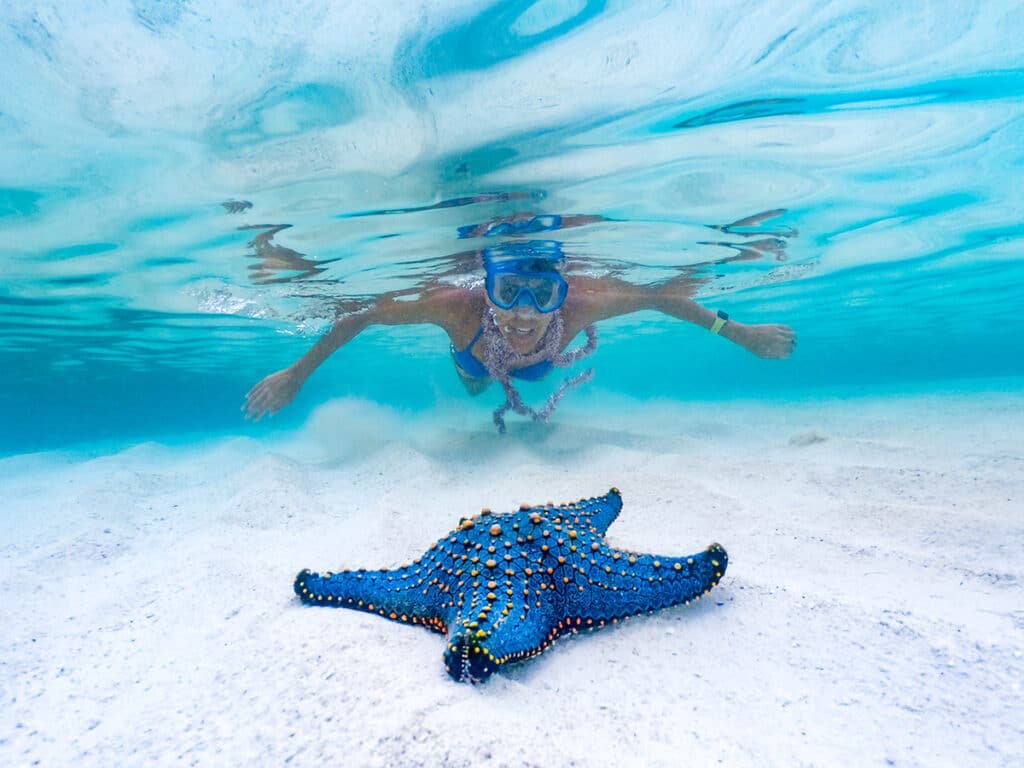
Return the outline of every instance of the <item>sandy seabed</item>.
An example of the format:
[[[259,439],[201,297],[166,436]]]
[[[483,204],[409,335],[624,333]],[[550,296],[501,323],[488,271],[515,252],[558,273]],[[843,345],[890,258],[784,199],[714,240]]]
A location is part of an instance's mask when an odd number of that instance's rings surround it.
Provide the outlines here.
[[[111,453],[81,451],[15,456],[0,461],[4,524],[0,533],[0,766],[706,766],[1014,766],[1024,762],[1024,393],[988,393],[786,403],[619,404],[603,413],[566,404],[553,427],[515,425],[503,439],[490,431],[486,412],[471,408],[411,418],[365,402],[339,401],[320,408],[301,431],[271,439],[228,438],[177,447],[148,443]],[[565,501],[603,493],[613,484],[623,491],[624,509],[607,536],[615,546],[672,555],[692,553],[717,540],[730,552],[729,572],[708,599],[560,641],[550,652],[475,686],[451,682],[442,665],[442,637],[359,612],[304,608],[291,592],[296,570],[394,566],[415,558],[460,519],[485,507],[508,512],[523,502]]]

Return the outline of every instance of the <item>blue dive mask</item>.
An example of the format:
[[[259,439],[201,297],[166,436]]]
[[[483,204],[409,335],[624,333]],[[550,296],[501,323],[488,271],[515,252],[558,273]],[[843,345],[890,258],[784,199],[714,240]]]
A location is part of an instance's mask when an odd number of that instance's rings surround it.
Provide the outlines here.
[[[568,283],[559,273],[551,271],[533,271],[519,270],[521,264],[513,261],[489,265],[486,277],[486,290],[492,302],[501,309],[508,310],[528,300],[541,313],[550,313],[561,307],[568,293]]]

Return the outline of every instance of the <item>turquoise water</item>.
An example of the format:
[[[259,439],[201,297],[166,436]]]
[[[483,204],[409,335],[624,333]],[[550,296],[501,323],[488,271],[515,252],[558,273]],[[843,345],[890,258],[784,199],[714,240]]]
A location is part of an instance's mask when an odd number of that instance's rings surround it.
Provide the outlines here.
[[[459,228],[522,212],[603,217],[603,221],[536,235],[559,242],[576,270],[648,283],[694,268],[706,280],[698,299],[745,322],[786,322],[798,331],[799,347],[788,361],[762,361],[695,327],[648,312],[602,323],[594,383],[568,395],[599,405],[605,394],[700,400],[944,389],[1015,388],[1024,372],[1023,335],[1024,9],[1012,2],[780,3],[444,2],[341,8],[264,6],[244,11],[183,1],[62,7],[22,2],[0,12],[6,87],[0,95],[0,324],[0,396],[5,404],[0,450],[9,454],[81,443],[269,430],[298,423],[328,398],[356,395],[416,413],[466,399],[449,358],[444,332],[428,326],[370,329],[330,359],[309,381],[294,404],[268,423],[247,425],[238,411],[246,391],[265,375],[292,362],[312,345],[336,310],[390,290],[414,291],[428,279],[459,279],[466,253],[501,238],[459,239]],[[726,226],[767,210],[779,214],[750,228]],[[535,403],[558,384],[556,379],[525,391]],[[503,399],[494,387],[481,398],[492,408]]]

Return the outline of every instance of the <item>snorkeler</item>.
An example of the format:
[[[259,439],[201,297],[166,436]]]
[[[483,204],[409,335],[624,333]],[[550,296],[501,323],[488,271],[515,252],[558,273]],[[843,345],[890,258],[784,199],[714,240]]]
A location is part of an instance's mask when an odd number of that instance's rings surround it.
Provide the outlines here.
[[[494,412],[494,423],[502,433],[505,429],[504,415],[509,409],[538,421],[546,421],[567,389],[592,377],[590,369],[566,380],[538,411],[523,403],[511,379],[536,380],[545,377],[554,367],[566,367],[595,351],[597,343],[596,322],[643,310],[653,310],[696,324],[762,358],[786,358],[796,346],[794,330],[782,324],[747,325],[699,305],[691,299],[701,281],[686,276],[659,284],[637,285],[614,278],[564,274],[564,258],[559,241],[532,241],[507,242],[481,252],[485,274],[484,285],[457,286],[437,285],[423,291],[415,301],[399,301],[397,294],[382,294],[366,309],[338,317],[328,332],[294,364],[263,379],[248,394],[242,410],[255,421],[288,405],[314,370],[333,353],[371,325],[434,324],[447,331],[456,368],[469,394],[477,395],[496,379],[506,392],[506,402]],[[583,331],[588,339],[583,347],[566,353],[567,346]]]

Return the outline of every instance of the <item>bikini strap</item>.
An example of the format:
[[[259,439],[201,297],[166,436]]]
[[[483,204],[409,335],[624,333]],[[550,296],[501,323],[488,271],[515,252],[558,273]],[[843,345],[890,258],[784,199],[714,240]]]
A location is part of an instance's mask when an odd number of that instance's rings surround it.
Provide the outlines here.
[[[484,328],[485,327],[481,326],[475,335],[463,351],[466,352],[470,351],[477,341],[480,339],[484,332]]]

